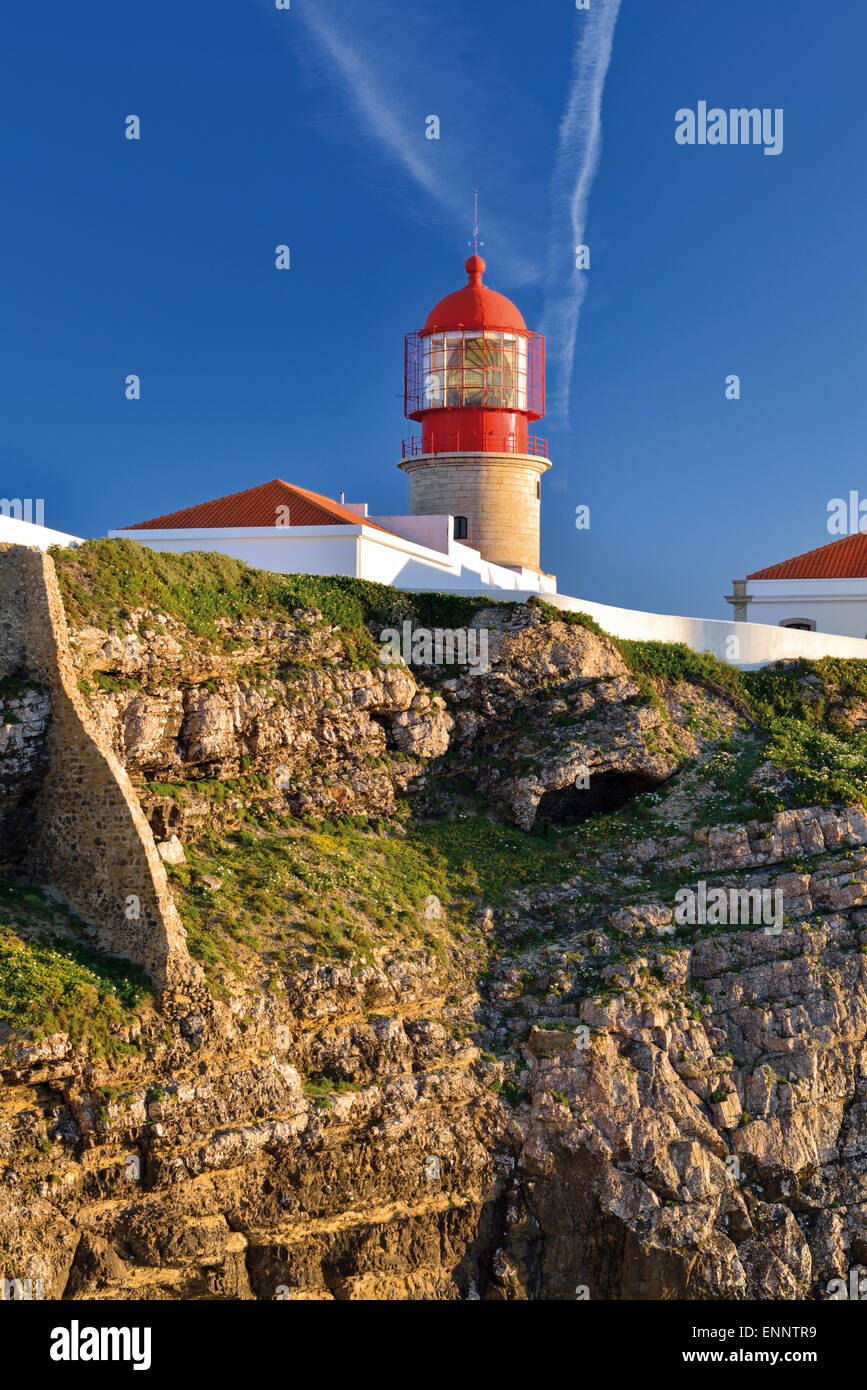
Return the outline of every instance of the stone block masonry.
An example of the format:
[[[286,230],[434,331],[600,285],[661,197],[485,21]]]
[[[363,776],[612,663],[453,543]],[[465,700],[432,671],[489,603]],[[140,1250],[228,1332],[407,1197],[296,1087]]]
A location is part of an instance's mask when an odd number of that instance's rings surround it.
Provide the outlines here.
[[[96,734],[77,683],[70,652],[67,625],[52,559],[36,549],[0,543],[0,676],[21,676],[41,683],[50,693],[51,711],[46,738],[47,767],[31,806],[33,835],[20,867],[31,883],[57,891],[80,917],[97,930],[97,946],[146,967],[156,990],[183,990],[198,982],[201,974],[187,953],[185,935],[151,831],[126,771]]]
[[[0,683],[0,878],[16,871],[32,838],[32,797],[45,775],[46,738],[51,709],[50,692],[35,684],[30,682],[18,689],[4,689]]]
[[[439,454],[405,458],[398,466],[409,476],[409,508],[411,516],[448,514],[467,517],[467,544],[480,552],[483,558],[493,563],[540,570],[540,501],[536,494],[541,475],[551,466],[547,459],[537,456],[490,453]]]

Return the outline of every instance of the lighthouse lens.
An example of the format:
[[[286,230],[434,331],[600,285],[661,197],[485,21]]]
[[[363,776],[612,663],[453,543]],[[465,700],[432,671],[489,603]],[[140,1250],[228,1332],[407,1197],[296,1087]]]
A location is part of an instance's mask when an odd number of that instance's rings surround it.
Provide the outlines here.
[[[520,404],[516,401],[515,383],[517,360],[517,342],[514,336],[500,333],[487,333],[479,335],[454,335],[456,341],[449,344],[447,356],[446,383],[446,404],[454,406],[483,406],[491,408],[514,408]]]

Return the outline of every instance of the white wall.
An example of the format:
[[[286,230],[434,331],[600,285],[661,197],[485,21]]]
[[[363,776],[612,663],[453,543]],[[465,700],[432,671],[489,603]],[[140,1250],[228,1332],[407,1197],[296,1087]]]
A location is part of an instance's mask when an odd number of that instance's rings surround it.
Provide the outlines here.
[[[0,514],[0,542],[38,548],[44,551],[50,546],[55,545],[66,546],[83,544],[82,539],[65,533]]]
[[[476,550],[452,539],[447,555],[407,541],[398,541],[367,531],[362,541],[360,576],[407,590],[429,590],[489,592],[494,596],[527,587],[528,581],[538,578],[529,571],[517,572],[484,560]]]
[[[476,550],[452,540],[446,553],[401,537],[380,532],[359,522],[359,526],[341,525],[318,527],[204,528],[122,531],[109,531],[109,537],[126,537],[153,549],[178,553],[193,551],[218,551],[270,572],[354,576],[402,588],[428,590],[469,588],[475,592],[513,590],[534,577],[528,572],[513,571],[484,561]]]
[[[445,514],[413,516],[371,516],[370,520],[430,551],[434,551],[449,561],[450,574],[443,573],[443,584],[449,588],[467,586],[513,590],[519,588],[542,592],[555,592],[556,578],[519,567],[497,565],[483,559],[478,551],[454,538],[454,516]],[[385,581],[406,589],[430,589],[432,585],[427,570],[421,572],[410,560],[391,570],[392,578]]]
[[[431,549],[447,554],[453,537],[453,517],[444,514],[413,516],[369,516],[370,520],[404,538]]]
[[[626,639],[684,643],[696,652],[709,652],[732,665],[748,669],[776,660],[803,658],[813,660],[826,656],[867,660],[867,641],[833,634],[798,631],[753,623],[683,617],[623,609],[563,595],[544,595],[544,601],[568,611],[583,611],[596,620],[607,633]],[[521,601],[532,596],[530,590],[502,597]]]
[[[125,537],[155,550],[179,553],[195,551],[216,551],[245,562],[254,567],[274,572],[349,575],[357,574],[357,553],[361,526],[339,526],[317,528],[240,528],[229,530],[219,528],[177,529],[158,531],[133,531],[113,530],[108,533],[110,538]]]
[[[746,593],[750,600],[746,610],[748,622],[777,625],[784,620],[806,619],[814,621],[818,632],[837,634],[864,639],[867,635],[867,579],[754,580],[747,581]]]

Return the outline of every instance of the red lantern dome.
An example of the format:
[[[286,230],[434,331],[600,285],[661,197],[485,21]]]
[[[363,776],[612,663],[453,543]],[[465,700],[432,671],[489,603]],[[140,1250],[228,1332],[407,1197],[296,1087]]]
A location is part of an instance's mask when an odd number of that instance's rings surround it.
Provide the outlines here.
[[[520,310],[507,298],[482,283],[485,261],[475,254],[466,261],[468,284],[439,301],[429,314],[422,331],[406,335],[405,408],[406,417],[422,422],[422,438],[404,444],[404,458],[408,454],[503,453],[515,454],[546,453],[545,441],[528,440],[527,422],[544,416],[544,338],[528,330]]]
[[[486,268],[486,262],[476,254],[467,260],[465,267],[470,280],[465,287],[448,295],[437,304],[428,316],[422,333],[426,334],[439,330],[456,330],[462,328],[477,328],[508,329],[526,333],[526,324],[519,310],[510,300],[482,283],[482,276]]]

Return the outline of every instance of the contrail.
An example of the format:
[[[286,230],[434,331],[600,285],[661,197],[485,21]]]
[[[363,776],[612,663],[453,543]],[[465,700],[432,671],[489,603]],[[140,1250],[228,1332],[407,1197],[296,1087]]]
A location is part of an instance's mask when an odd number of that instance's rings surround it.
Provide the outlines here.
[[[309,7],[298,11],[345,80],[355,103],[377,137],[399,161],[423,190],[436,200],[455,211],[456,206],[417,152],[407,135],[408,123],[400,120],[390,105],[383,90],[356,49],[346,42],[324,16]],[[465,218],[466,205],[462,209]]]
[[[332,79],[340,79],[351,101],[375,137],[422,191],[452,219],[466,226],[470,223],[472,181],[459,192],[455,180],[446,183],[432,171],[429,161],[421,152],[419,140],[409,134],[413,122],[401,113],[371,64],[358,46],[345,38],[321,8],[309,5],[298,8],[297,14],[313,35],[328,61],[327,70]],[[517,283],[537,282],[542,278],[539,268],[514,250],[508,237],[491,217],[486,216],[485,225],[489,239],[502,248],[497,263]],[[267,10],[267,0],[261,0]]]
[[[586,288],[586,275],[575,267],[575,248],[583,244],[588,200],[601,153],[602,95],[611,57],[614,33],[621,0],[595,0],[583,19],[583,32],[577,42],[573,56],[570,95],[560,124],[557,153],[550,185],[554,221],[548,259],[543,317],[549,344],[549,361],[556,363],[556,379],[549,395],[549,414],[564,422],[568,414],[579,315]]]

